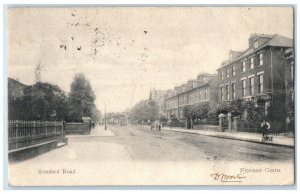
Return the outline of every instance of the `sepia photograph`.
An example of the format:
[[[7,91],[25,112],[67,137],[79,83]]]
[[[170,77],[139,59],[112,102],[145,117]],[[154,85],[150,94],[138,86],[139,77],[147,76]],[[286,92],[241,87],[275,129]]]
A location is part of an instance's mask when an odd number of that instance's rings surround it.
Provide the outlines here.
[[[268,6],[117,6],[8,6],[6,11],[7,73],[7,109],[6,147],[8,179],[9,187],[34,186],[201,186],[270,186],[295,185],[295,34],[294,17],[296,11],[294,5]]]

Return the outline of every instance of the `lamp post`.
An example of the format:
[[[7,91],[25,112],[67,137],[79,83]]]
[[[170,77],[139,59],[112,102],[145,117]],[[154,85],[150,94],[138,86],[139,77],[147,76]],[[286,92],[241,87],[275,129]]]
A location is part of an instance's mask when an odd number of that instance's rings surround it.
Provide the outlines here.
[[[105,103],[105,131],[107,129],[106,116],[106,100]]]

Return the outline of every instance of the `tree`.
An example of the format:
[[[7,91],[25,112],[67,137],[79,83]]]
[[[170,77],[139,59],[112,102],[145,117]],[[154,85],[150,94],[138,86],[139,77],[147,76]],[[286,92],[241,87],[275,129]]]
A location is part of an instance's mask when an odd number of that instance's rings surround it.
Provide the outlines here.
[[[64,120],[67,115],[67,98],[63,90],[61,90],[58,86],[47,83],[38,82],[38,83],[28,87],[24,90],[24,96],[21,97],[14,100],[12,98],[10,101],[10,110],[9,119],[24,120]]]
[[[166,123],[168,120],[166,116],[167,115],[161,114],[159,116],[159,121],[163,123]]]
[[[217,120],[219,114],[223,113],[224,114],[231,112],[233,117],[238,117],[241,119],[248,121],[262,121],[264,117],[264,106],[257,106],[254,100],[247,100],[240,98],[238,98],[228,103],[224,103],[220,104],[215,107],[211,108],[211,109],[208,113],[208,117],[212,119]]]
[[[194,110],[195,109],[193,112],[194,112],[195,118],[200,119],[204,119],[208,118],[208,112],[209,112],[211,108],[209,104],[207,103],[203,104],[202,104],[195,106]]]
[[[186,105],[188,106],[184,106],[183,109],[183,115],[185,119],[186,125],[186,126],[188,129],[192,128],[192,117],[193,113],[192,106],[190,105]]]
[[[70,111],[69,112],[68,119],[74,121],[81,121],[82,117],[86,116],[84,117],[98,118],[94,115],[97,113],[97,109],[94,103],[95,99],[95,96],[90,84],[90,83],[82,73],[81,73],[74,75],[74,79],[71,85],[71,89],[68,100],[69,109]]]
[[[143,122],[141,121],[147,122],[149,119],[151,123],[152,122],[159,119],[159,114],[158,107],[155,101],[151,100],[143,100],[139,102],[130,110],[130,117],[132,121],[136,121],[139,123]]]
[[[243,113],[244,115],[245,109],[245,100],[241,98],[237,98],[237,99],[231,101],[229,105],[229,109],[232,114],[232,116],[237,117],[235,116],[239,117],[242,117]]]

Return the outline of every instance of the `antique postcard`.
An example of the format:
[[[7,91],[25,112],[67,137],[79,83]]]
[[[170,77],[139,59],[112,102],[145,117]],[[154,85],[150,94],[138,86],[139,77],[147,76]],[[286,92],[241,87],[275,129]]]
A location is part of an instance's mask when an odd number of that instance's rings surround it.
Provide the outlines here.
[[[294,6],[283,6],[219,7],[198,6],[100,7],[7,7],[7,88],[8,110],[7,131],[8,181],[10,187],[27,186],[112,186],[145,185],[150,186],[183,185],[293,185],[295,180],[295,108],[294,79],[295,75],[294,36]]]

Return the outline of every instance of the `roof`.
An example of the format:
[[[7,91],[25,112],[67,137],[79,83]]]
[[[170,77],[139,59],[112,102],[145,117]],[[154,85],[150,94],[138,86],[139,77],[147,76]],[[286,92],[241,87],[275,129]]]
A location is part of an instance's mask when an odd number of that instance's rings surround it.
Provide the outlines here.
[[[188,89],[184,91],[180,91],[179,93],[166,97],[166,99],[168,99],[182,94],[196,89],[203,87],[210,84],[212,82],[208,82],[204,83],[196,87],[193,87]]]
[[[28,86],[20,82],[19,81],[12,78],[8,77],[8,84],[12,83],[13,84],[17,84],[23,87],[24,87]]]
[[[273,35],[271,39],[264,44],[255,49],[252,47],[251,47],[247,49],[238,57],[230,61],[229,61],[221,67],[217,69],[217,70],[221,69],[226,66],[242,59],[243,58],[252,54],[258,50],[259,50],[263,48],[268,46],[281,47],[287,47],[285,48],[293,47],[294,43],[292,42],[295,40],[276,34],[274,35]]]
[[[277,35],[274,35],[272,39],[266,44],[269,46],[285,47],[293,47],[293,39],[292,39],[279,35],[275,34]]]

